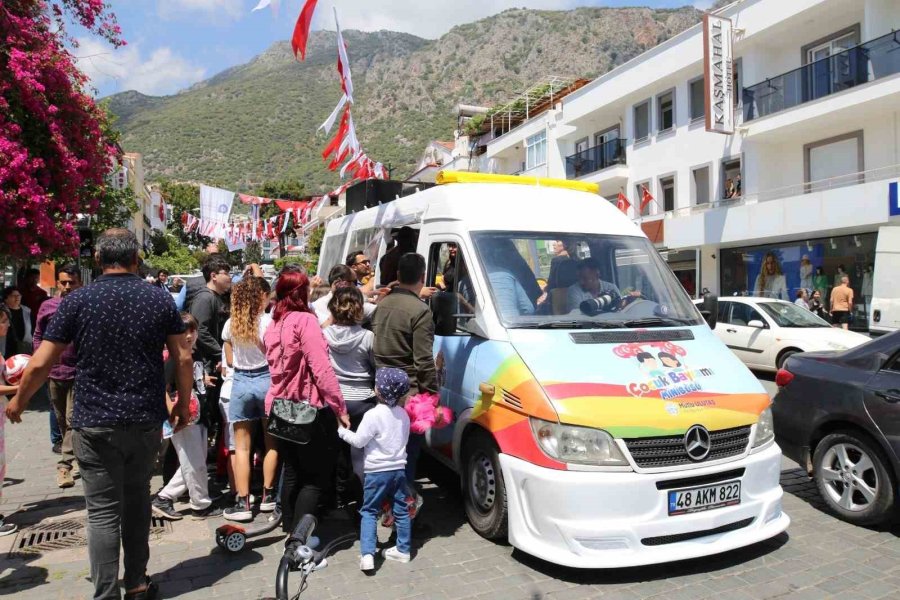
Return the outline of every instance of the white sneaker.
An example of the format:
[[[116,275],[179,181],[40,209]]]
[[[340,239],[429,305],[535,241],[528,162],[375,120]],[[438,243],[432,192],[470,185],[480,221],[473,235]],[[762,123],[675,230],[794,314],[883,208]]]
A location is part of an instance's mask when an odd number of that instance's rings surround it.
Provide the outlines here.
[[[389,560],[404,563],[409,563],[411,559],[410,554],[399,551],[396,546],[387,549],[383,551],[383,555],[386,560]]]
[[[374,556],[370,554],[360,556],[360,570],[365,572],[374,570]]]

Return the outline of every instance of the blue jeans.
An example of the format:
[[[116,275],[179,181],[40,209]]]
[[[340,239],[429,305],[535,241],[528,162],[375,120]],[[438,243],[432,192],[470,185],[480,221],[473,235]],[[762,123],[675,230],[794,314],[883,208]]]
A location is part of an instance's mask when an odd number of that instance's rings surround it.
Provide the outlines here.
[[[377,516],[385,498],[393,497],[393,511],[397,533],[396,542],[397,549],[401,552],[409,554],[411,549],[411,527],[406,499],[407,495],[407,486],[404,470],[389,471],[365,474],[364,499],[360,513],[362,518],[361,523],[360,537],[361,555],[375,554],[377,541]]]

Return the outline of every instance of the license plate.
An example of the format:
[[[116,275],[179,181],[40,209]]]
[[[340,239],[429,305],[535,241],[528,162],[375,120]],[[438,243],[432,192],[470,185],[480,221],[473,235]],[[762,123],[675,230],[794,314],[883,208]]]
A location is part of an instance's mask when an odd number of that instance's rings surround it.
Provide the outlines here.
[[[670,491],[668,493],[668,516],[673,516],[693,513],[740,504],[741,498],[741,481],[733,481],[714,485]]]

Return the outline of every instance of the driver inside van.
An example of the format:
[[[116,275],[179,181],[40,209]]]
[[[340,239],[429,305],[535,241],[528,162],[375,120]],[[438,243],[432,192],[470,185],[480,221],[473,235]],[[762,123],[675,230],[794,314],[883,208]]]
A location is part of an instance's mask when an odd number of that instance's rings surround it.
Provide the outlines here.
[[[621,297],[621,292],[617,286],[600,278],[600,265],[596,260],[588,258],[581,261],[578,265],[578,281],[569,287],[567,298],[569,311],[578,311],[582,301],[593,299],[608,293],[615,299]]]

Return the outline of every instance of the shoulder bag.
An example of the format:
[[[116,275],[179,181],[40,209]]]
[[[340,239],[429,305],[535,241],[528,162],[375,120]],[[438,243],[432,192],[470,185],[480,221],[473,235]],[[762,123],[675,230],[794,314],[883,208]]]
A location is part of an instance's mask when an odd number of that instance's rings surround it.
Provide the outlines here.
[[[267,432],[274,437],[290,442],[300,444],[307,444],[313,438],[313,428],[319,410],[311,405],[308,400],[303,400],[277,397],[273,401],[272,407],[268,416]],[[281,353],[278,359],[284,371],[284,350],[283,331],[285,319],[281,320],[279,334],[281,345]]]

